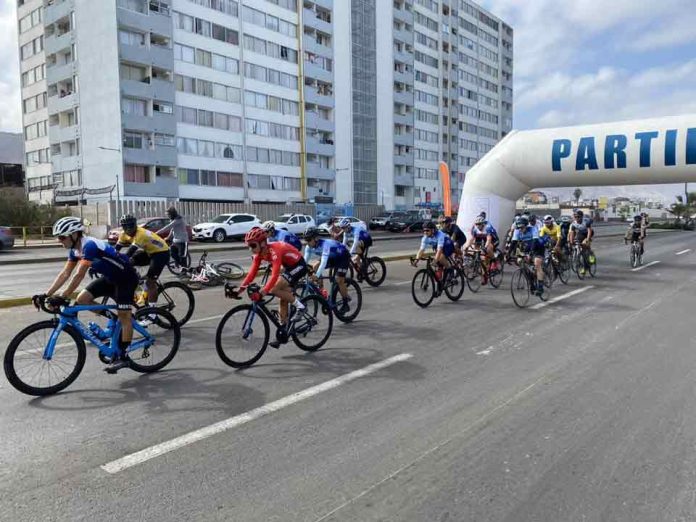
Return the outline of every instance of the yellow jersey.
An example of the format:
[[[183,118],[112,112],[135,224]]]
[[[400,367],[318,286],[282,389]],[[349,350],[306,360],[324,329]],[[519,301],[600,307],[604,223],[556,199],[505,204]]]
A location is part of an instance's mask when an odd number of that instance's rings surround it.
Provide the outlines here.
[[[548,227],[544,224],[539,231],[539,237],[541,238],[548,235],[551,240],[558,242],[561,238],[561,233],[560,226],[554,223],[553,227]]]
[[[139,226],[136,229],[135,235],[132,237],[124,232],[121,233],[118,240],[118,244],[121,246],[129,246],[133,245],[145,251],[146,254],[150,255],[159,253],[169,251],[169,247],[163,238],[154,233]]]

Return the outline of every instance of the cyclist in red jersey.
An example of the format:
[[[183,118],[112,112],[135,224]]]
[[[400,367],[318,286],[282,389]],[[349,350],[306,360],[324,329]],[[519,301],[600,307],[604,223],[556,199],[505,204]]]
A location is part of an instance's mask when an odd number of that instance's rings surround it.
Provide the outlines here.
[[[251,267],[239,290],[241,294],[253,281],[257,274],[262,260],[271,263],[272,272],[266,284],[258,293],[253,295],[252,299],[257,301],[262,299],[264,295],[271,294],[280,299],[279,310],[280,323],[287,324],[288,317],[288,304],[292,303],[296,310],[304,309],[304,306],[293,293],[293,288],[307,273],[307,266],[301,253],[289,243],[279,242],[267,243],[267,233],[261,228],[255,227],[245,236],[245,242],[254,255]],[[281,267],[284,269],[281,275]]]

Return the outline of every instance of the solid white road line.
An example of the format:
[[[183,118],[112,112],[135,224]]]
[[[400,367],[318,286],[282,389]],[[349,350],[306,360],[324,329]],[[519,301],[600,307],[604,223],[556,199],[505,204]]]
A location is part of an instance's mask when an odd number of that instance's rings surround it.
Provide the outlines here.
[[[549,305],[568,298],[586,291],[594,287],[593,285],[589,285],[569,292],[556,297],[549,300],[545,302],[542,302],[531,307],[534,310],[543,308]]]
[[[197,319],[188,321],[185,326],[189,324],[191,324],[203,322],[222,318],[225,314],[221,314],[219,315],[218,315],[202,318]]]
[[[636,272],[644,269],[645,268],[655,265],[660,263],[660,261],[653,261],[651,262],[636,268],[632,269],[633,272]]]
[[[677,256],[685,254],[691,251],[691,249],[686,249],[679,252],[676,252],[675,255],[677,255]]]
[[[244,424],[344,384],[394,364],[411,358],[413,354],[403,353],[331,380],[290,395],[242,414],[199,429],[165,442],[150,447],[105,464],[100,467],[109,474],[114,474],[162,455]]]

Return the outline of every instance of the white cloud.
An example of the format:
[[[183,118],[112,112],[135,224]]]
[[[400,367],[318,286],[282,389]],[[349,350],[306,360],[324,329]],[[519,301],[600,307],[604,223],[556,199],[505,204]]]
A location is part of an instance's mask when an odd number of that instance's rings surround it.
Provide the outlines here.
[[[16,1],[1,1],[0,6],[0,130],[21,131],[22,125],[20,107],[21,101],[19,79],[19,70],[16,27],[17,26],[15,9]]]

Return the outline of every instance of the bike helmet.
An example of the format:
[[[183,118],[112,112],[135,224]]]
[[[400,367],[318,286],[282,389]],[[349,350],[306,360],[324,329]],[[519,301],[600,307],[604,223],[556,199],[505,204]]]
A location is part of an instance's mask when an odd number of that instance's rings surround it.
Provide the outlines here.
[[[315,227],[308,227],[305,231],[304,236],[305,240],[309,241],[309,240],[317,238],[319,236],[319,232],[317,228]]]
[[[436,225],[431,221],[425,221],[423,225],[423,230],[434,230],[436,229]]]
[[[565,223],[566,224],[571,223],[572,219],[571,217],[567,215],[563,215],[560,219],[561,223]]]
[[[172,206],[167,209],[167,214],[170,219],[174,219],[178,217],[179,215],[177,209],[173,206]]]
[[[576,217],[583,217],[584,215],[583,211],[579,209],[574,209],[573,212],[573,216]]]
[[[535,214],[531,214],[528,219],[529,219],[529,222],[533,224],[537,221],[538,218],[537,217]]]
[[[443,216],[445,215],[441,216],[440,215],[439,222],[443,224],[448,225],[452,223],[452,218],[449,216]]]
[[[544,223],[549,225],[553,223],[554,219],[553,216],[549,215],[545,215],[543,219]]]
[[[525,215],[519,217],[516,221],[516,227],[519,228],[529,226],[530,221]]]
[[[524,216],[525,216],[529,217],[531,213],[530,210],[526,209],[522,212],[523,217]]]
[[[254,243],[259,243],[267,239],[266,233],[263,228],[257,227],[253,227],[245,236],[245,244]]]
[[[642,221],[643,217],[643,216],[639,214],[634,216],[634,221],[638,222]]]
[[[125,229],[132,229],[136,227],[137,225],[137,221],[136,217],[131,214],[126,214],[121,217],[120,222],[121,227]]]
[[[270,233],[274,231],[275,231],[275,222],[270,220],[268,220],[262,224],[262,227],[265,232]]]
[[[339,220],[337,224],[338,227],[341,228],[346,228],[350,226],[351,226],[352,223],[351,223],[350,219],[346,218],[342,218],[344,219]]]
[[[485,217],[479,215],[475,220],[474,224],[477,225],[485,224],[486,222]]]
[[[481,217],[485,220],[487,217],[487,215],[485,211],[481,211],[479,215]]]
[[[85,226],[82,220],[77,217],[70,216],[68,217],[64,217],[58,220],[53,226],[52,234],[56,237],[61,236],[68,236],[75,232],[84,232]]]

